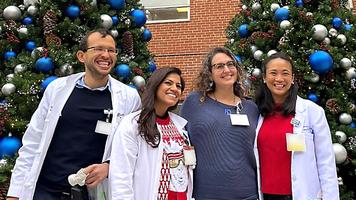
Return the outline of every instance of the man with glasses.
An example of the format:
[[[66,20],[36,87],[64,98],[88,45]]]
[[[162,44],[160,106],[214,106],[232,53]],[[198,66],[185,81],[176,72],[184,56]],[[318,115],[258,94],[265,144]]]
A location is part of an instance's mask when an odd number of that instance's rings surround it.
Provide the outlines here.
[[[111,34],[105,29],[98,29],[88,33],[79,44],[79,49],[76,55],[78,60],[84,64],[85,72],[56,79],[47,88],[39,105],[32,118],[23,138],[23,145],[19,151],[19,155],[14,168],[8,193],[8,200],[20,199],[25,200],[46,200],[87,199],[93,194],[94,199],[106,197],[107,185],[101,184],[107,178],[109,165],[111,142],[114,131],[123,116],[139,109],[141,104],[137,91],[112,78],[109,74],[117,60],[117,52],[115,40]],[[77,179],[77,174],[81,174],[79,180],[67,178],[74,175]]]

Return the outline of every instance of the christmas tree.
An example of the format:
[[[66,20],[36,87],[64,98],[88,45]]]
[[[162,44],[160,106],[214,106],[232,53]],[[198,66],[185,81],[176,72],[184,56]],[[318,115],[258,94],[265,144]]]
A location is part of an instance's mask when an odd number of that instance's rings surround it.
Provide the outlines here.
[[[102,27],[110,30],[116,40],[119,51],[117,65],[113,71],[112,75],[121,81],[141,91],[145,83],[145,79],[154,71],[156,67],[148,50],[147,45],[152,36],[151,32],[145,28],[146,16],[138,0],[1,0],[0,5],[0,83],[1,90],[0,100],[0,199],[4,199],[16,152],[21,145],[21,138],[32,115],[36,108],[47,85],[56,78],[84,70],[82,64],[77,61],[76,56],[79,42],[88,31]]]
[[[335,0],[302,0],[280,1],[276,0],[250,1],[242,1],[242,11],[233,18],[226,30],[228,41],[226,45],[236,54],[236,58],[244,65],[248,77],[244,84],[254,90],[261,82],[261,64],[264,59],[277,51],[285,52],[294,60],[297,68],[295,79],[299,87],[299,95],[313,101],[323,107],[325,110],[330,127],[334,144],[333,143],[338,170],[341,199],[356,199],[355,193],[356,189],[355,185],[356,177],[355,173],[356,161],[356,66],[356,27],[353,27],[356,22],[356,18],[346,6],[346,2]]]

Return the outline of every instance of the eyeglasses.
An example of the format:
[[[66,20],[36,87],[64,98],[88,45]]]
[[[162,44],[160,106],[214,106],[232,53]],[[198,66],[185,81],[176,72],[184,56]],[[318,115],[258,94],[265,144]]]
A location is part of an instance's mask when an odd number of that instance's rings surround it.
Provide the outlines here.
[[[96,53],[104,53],[108,52],[110,54],[117,55],[118,53],[118,49],[109,48],[99,47],[90,47],[86,49],[88,50],[86,51],[91,50],[92,50]]]
[[[217,63],[212,65],[212,69],[213,68],[218,71],[223,71],[226,65],[229,69],[235,69],[237,66],[236,62],[232,61],[229,61],[225,63]]]

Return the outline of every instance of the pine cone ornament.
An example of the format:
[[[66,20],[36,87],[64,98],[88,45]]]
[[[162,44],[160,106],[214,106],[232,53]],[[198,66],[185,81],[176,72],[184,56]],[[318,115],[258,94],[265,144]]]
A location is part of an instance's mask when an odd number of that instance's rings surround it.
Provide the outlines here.
[[[20,43],[20,40],[18,38],[18,36],[17,38],[13,32],[6,32],[7,40],[11,43]]]
[[[324,80],[325,85],[329,85],[333,84],[333,83],[335,80],[335,76],[333,72],[328,72],[325,77],[325,82]]]
[[[243,38],[242,40],[241,38],[238,44],[238,47],[241,49],[243,49],[247,47],[247,39]]]
[[[58,48],[61,44],[61,39],[59,37],[52,33],[51,33],[47,35],[46,36],[46,42],[47,46],[50,46],[52,44],[56,45]]]
[[[331,3],[331,7],[334,11],[335,10],[339,9],[340,5],[340,4],[339,0],[332,0]]]
[[[130,57],[134,56],[133,47],[133,36],[131,32],[130,31],[126,31],[123,35],[122,47],[123,49],[124,54],[128,55]]]
[[[294,79],[294,83],[298,85],[298,87],[302,87],[303,83],[304,85],[304,79],[305,81],[304,76],[304,75],[300,73],[296,73]]]
[[[136,74],[142,76],[144,76],[144,74],[142,70],[143,69],[138,68],[140,67],[135,67],[131,70]]]
[[[0,200],[5,200],[7,196],[7,192],[9,187],[9,180],[6,181],[1,183],[0,184]]]
[[[326,102],[326,109],[327,107],[332,114],[337,114],[340,110],[339,105],[338,107],[337,102],[335,98],[331,98],[333,99],[328,99]]]
[[[52,33],[55,28],[57,24],[57,22],[58,20],[56,15],[54,11],[50,10],[48,11],[47,11],[43,18],[44,34],[44,35],[48,35],[48,34]]]

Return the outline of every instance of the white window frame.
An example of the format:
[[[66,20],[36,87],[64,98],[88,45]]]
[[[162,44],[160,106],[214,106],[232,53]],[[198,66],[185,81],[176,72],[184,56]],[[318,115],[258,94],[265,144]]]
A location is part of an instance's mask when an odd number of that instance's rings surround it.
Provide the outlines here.
[[[147,20],[147,24],[164,23],[179,22],[183,22],[190,21],[190,0],[186,0],[188,1],[188,5],[184,5],[166,6],[160,6],[144,7],[145,10],[153,9],[157,9],[174,8],[182,8],[187,7],[188,9],[187,14],[187,18],[185,19],[176,19],[158,20]],[[140,3],[143,5],[141,1]]]
[[[353,4],[353,0],[348,0],[349,8],[352,9],[354,8]]]

